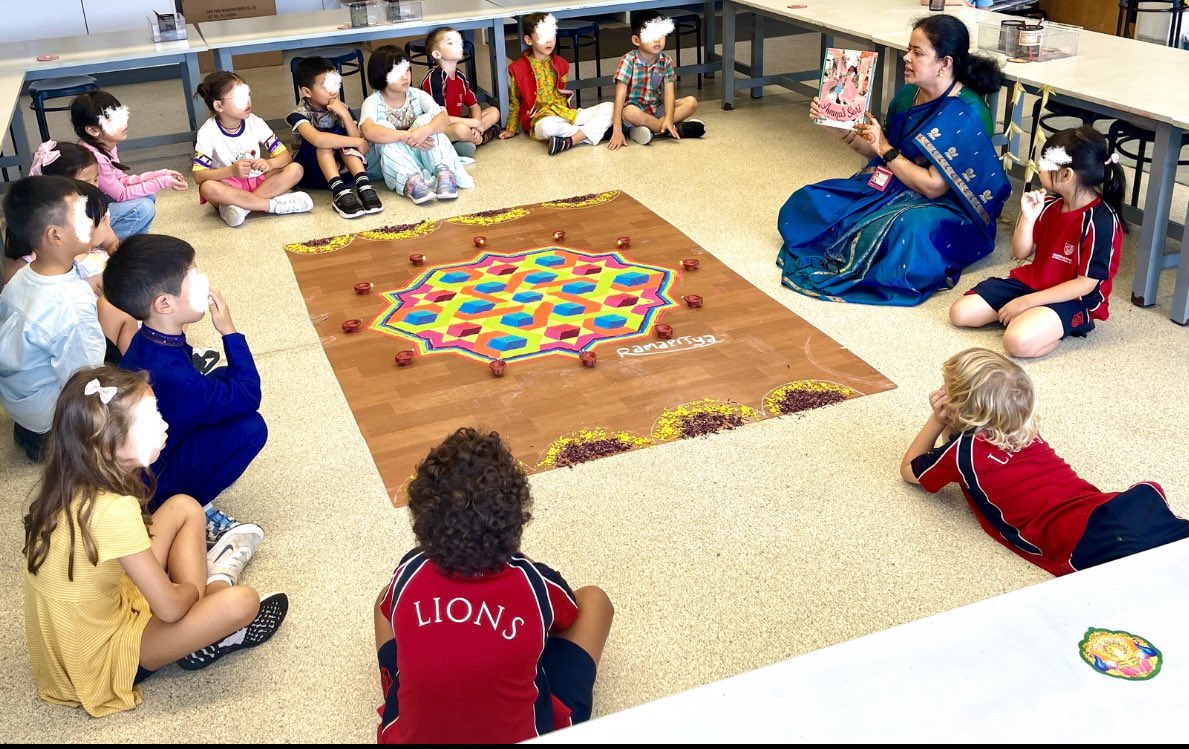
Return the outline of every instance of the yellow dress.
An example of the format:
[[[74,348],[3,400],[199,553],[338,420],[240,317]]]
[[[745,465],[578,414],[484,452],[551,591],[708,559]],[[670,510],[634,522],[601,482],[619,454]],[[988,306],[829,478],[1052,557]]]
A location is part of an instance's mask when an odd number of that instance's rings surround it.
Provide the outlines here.
[[[150,549],[150,540],[137,499],[103,492],[96,500],[90,524],[99,558],[97,566],[88,561],[77,522],[78,500],[70,507],[76,518],[74,580],[67,579],[71,535],[62,518],[51,536],[49,555],[36,574],[25,572],[25,617],[27,643],[39,696],[48,702],[83,707],[93,716],[99,717],[136,707],[143,701],[141,689],[132,685],[139,665],[140,638],[151,617],[150,606],[123,569],[118,558]]]

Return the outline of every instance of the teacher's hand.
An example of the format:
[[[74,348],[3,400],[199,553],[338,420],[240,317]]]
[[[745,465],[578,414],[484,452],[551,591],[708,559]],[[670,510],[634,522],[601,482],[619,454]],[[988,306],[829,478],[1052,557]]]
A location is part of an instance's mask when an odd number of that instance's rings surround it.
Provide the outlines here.
[[[877,119],[868,115],[867,123],[860,123],[855,125],[855,130],[878,154],[882,154],[885,145],[884,136],[882,129]]]
[[[809,117],[813,120],[819,119],[821,115],[819,104],[819,97],[816,96],[811,99],[809,110]]]

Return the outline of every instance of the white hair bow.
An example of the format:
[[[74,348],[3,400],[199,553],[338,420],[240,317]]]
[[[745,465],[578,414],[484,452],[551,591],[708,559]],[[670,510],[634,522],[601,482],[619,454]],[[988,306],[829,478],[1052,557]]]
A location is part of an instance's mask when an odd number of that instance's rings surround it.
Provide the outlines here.
[[[33,156],[29,172],[30,177],[43,174],[43,167],[51,164],[59,158],[61,154],[57,149],[57,142],[53,140],[47,140],[38,146]]]
[[[90,380],[85,387],[84,394],[88,396],[98,394],[101,401],[104,405],[108,405],[118,392],[116,386],[105,387],[101,386],[99,380],[96,378]]]

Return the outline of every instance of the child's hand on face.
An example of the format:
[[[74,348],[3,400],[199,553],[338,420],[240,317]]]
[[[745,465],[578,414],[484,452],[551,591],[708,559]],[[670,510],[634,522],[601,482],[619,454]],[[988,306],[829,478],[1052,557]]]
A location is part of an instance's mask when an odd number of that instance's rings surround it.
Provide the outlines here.
[[[944,386],[930,393],[929,398],[930,405],[934,418],[940,423],[949,427],[949,421],[947,413],[949,398],[947,389]]]
[[[220,335],[229,335],[237,332],[225,301],[219,292],[212,289],[209,294],[208,298],[212,324]]]
[[[1047,190],[1041,189],[1024,193],[1021,198],[1021,213],[1024,218],[1031,221],[1035,221],[1039,216],[1044,206]]]

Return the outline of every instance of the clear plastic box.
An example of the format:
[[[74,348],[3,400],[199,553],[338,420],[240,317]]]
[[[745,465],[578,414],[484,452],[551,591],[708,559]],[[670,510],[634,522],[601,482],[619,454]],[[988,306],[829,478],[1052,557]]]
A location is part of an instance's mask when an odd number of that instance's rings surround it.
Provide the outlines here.
[[[979,50],[1002,54],[1014,62],[1038,62],[1071,57],[1077,55],[1078,41],[1082,28],[1053,22],[1043,22],[1032,19],[1021,18],[979,22],[978,45]]]
[[[422,3],[418,0],[358,0],[343,2],[343,6],[348,9],[350,25],[355,28],[367,26],[380,26],[422,19]]]
[[[184,40],[189,38],[185,17],[180,13],[167,13],[158,15],[156,14],[148,16],[151,40],[155,43]]]

